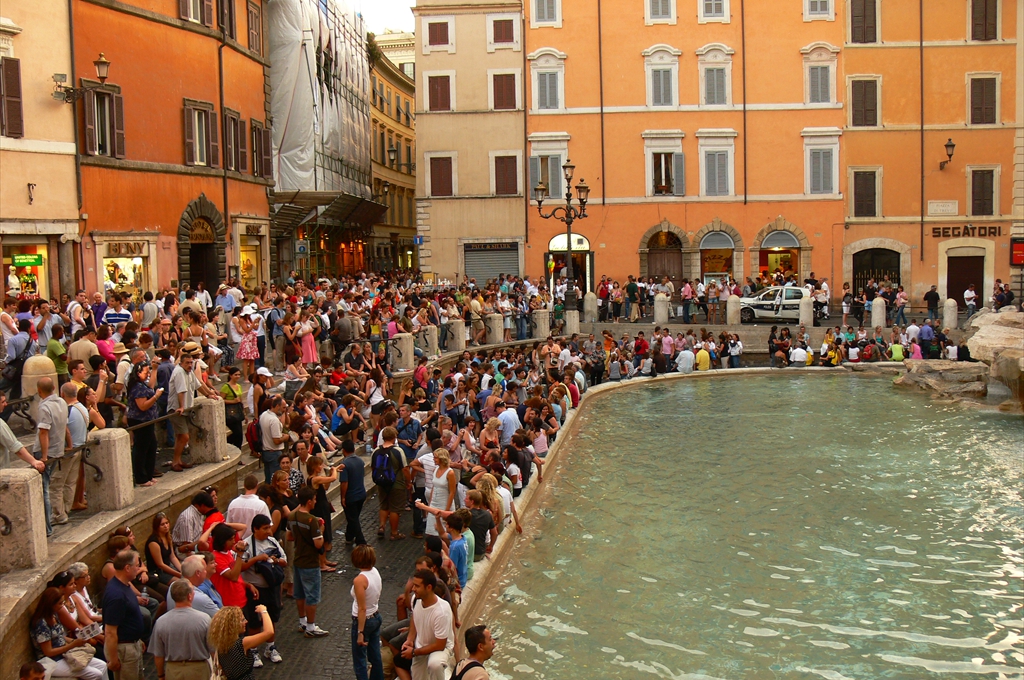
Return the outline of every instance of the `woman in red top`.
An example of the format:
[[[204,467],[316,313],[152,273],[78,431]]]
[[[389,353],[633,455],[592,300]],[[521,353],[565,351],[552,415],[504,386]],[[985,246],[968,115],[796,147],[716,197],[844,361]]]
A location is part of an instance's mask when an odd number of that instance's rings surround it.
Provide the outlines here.
[[[225,607],[230,606],[244,607],[247,601],[246,592],[246,584],[241,578],[241,573],[252,565],[242,558],[245,550],[245,544],[241,542],[236,542],[236,531],[226,524],[219,524],[213,530],[211,535],[216,568],[211,580],[218,593],[220,594]]]

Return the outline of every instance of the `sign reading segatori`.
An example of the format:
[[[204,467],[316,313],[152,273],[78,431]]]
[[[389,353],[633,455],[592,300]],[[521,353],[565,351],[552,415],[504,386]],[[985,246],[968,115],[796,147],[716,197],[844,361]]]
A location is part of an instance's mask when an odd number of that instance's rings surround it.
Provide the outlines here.
[[[1002,235],[1001,226],[982,226],[966,225],[962,227],[957,226],[951,227],[933,227],[931,234],[933,238],[979,237],[997,237]]]

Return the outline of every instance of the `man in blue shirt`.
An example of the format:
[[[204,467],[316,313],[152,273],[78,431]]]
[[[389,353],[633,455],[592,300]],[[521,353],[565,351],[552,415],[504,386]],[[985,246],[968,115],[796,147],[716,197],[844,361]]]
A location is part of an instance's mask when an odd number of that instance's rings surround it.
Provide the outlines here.
[[[228,288],[226,284],[221,284],[218,289],[215,301],[215,306],[221,307],[225,314],[232,314],[235,307],[235,298],[228,293]]]
[[[0,378],[0,390],[7,392],[9,400],[13,401],[21,398],[21,375],[24,367],[24,363],[30,357],[37,353],[37,345],[30,337],[29,332],[31,325],[31,321],[27,319],[22,319],[17,322],[18,333],[11,337],[6,343],[7,353],[6,362],[9,366],[16,362],[21,366],[14,380],[10,381]]]
[[[146,634],[145,625],[137,597],[131,583],[142,569],[139,554],[133,550],[124,550],[116,555],[113,561],[114,578],[107,582],[102,601],[103,621],[105,634],[104,647],[108,668],[120,680],[141,680],[142,676],[143,639]]]
[[[367,494],[364,483],[364,462],[355,453],[355,447],[353,441],[347,439],[342,442],[342,449],[345,455],[340,472],[339,480],[341,485],[340,496],[346,520],[345,538],[346,544],[365,544],[366,540],[361,529],[360,516]]]
[[[931,345],[935,338],[935,333],[933,328],[931,318],[925,320],[920,330],[918,337],[921,348],[922,356],[926,359],[930,358],[929,354],[930,354]]]
[[[203,554],[193,554],[183,560],[181,570],[182,576],[194,586],[195,592],[192,607],[207,614],[212,618],[223,606],[222,600],[209,578],[210,574],[215,570],[215,561],[207,563]]]
[[[102,323],[109,324],[115,327],[120,323],[127,323],[132,321],[132,315],[128,310],[123,308],[121,299],[119,295],[115,294],[108,299],[108,306],[102,317]]]
[[[395,426],[398,434],[398,438],[397,443],[403,450],[408,460],[413,460],[417,449],[422,445],[423,429],[420,423],[411,416],[411,407],[407,404],[402,404],[399,411],[400,418]]]

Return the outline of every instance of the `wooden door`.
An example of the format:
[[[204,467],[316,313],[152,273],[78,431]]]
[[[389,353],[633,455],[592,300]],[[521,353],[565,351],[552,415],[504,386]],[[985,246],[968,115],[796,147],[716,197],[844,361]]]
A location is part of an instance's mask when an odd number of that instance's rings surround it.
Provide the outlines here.
[[[984,305],[991,292],[985,289],[984,273],[985,269],[985,256],[949,256],[947,260],[947,282],[946,297],[956,300],[959,307],[964,308],[965,304],[963,294],[970,284],[975,284],[975,289]]]
[[[659,283],[664,276],[668,276],[674,284],[679,284],[682,278],[683,253],[679,250],[657,249],[650,249],[648,253],[648,276],[653,276]]]

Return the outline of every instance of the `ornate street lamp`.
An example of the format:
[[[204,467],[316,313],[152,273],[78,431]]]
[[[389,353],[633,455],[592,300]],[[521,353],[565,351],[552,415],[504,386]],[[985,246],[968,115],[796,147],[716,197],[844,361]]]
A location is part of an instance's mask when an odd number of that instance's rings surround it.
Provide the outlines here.
[[[948,163],[950,163],[954,153],[955,148],[955,144],[950,137],[946,143],[945,142],[944,148],[947,154],[947,161],[940,161],[940,170],[943,170]]]
[[[77,88],[64,85],[67,80],[67,74],[53,74],[52,79],[56,85],[52,94],[53,99],[67,103],[73,103],[84,96],[86,92],[101,88],[108,77],[111,62],[105,58],[104,53],[100,53],[98,58],[93,62],[99,84]]]
[[[565,309],[576,311],[575,281],[572,254],[572,225],[575,220],[587,218],[586,207],[590,189],[582,177],[575,188],[577,200],[579,204],[578,208],[572,204],[573,194],[572,180],[575,167],[568,158],[562,167],[564,175],[566,188],[565,199],[565,206],[557,206],[545,215],[542,209],[542,204],[547,194],[548,188],[543,182],[539,182],[533,189],[539,215],[545,219],[558,219],[566,225],[567,245],[567,288],[565,296]]]

